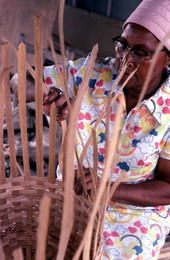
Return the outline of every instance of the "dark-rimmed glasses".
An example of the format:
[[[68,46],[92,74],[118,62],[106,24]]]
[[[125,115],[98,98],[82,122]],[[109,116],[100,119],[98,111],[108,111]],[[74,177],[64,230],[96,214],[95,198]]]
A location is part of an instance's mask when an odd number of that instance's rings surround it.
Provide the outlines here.
[[[157,52],[160,52],[167,51],[166,47],[159,51],[152,51],[148,52],[141,49],[135,48],[131,48],[127,45],[125,44],[121,38],[121,36],[119,36],[112,39],[112,40],[115,45],[115,49],[118,55],[123,57],[125,55],[130,51],[130,53],[136,63],[140,63],[147,57],[148,57],[153,54]]]

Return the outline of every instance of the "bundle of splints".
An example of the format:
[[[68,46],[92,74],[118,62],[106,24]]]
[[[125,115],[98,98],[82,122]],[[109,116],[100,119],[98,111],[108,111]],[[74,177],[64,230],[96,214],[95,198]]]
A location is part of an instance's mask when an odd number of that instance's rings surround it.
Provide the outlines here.
[[[0,47],[1,56],[0,87],[0,129],[3,129],[4,120],[7,124],[10,162],[10,177],[7,178],[5,174],[5,163],[3,137],[3,131],[0,131],[0,260],[22,260],[24,259],[29,260],[36,259],[36,260],[89,259],[101,259],[102,243],[102,232],[104,221],[106,207],[111,196],[114,192],[116,188],[126,175],[122,174],[115,183],[111,185],[109,177],[111,169],[113,170],[114,166],[114,156],[119,136],[123,100],[118,107],[116,115],[114,131],[110,139],[106,136],[106,154],[104,172],[98,189],[96,189],[97,175],[97,152],[96,129],[104,116],[106,119],[106,135],[108,134],[110,108],[122,89],[133,75],[135,71],[127,78],[118,93],[113,96],[112,94],[127,67],[126,63],[124,66],[105,102],[80,157],[76,157],[78,162],[79,167],[77,173],[81,177],[83,189],[83,195],[77,196],[74,192],[74,186],[75,174],[73,162],[76,151],[75,141],[73,137],[77,135],[78,130],[76,125],[82,99],[87,88],[95,60],[97,55],[98,47],[97,45],[93,47],[88,65],[86,70],[84,79],[81,84],[74,105],[70,110],[70,117],[69,122],[62,121],[62,141],[59,162],[63,175],[63,181],[56,180],[55,147],[57,126],[56,121],[56,108],[54,104],[51,105],[50,117],[49,152],[49,163],[48,176],[44,178],[43,167],[43,146],[42,137],[43,93],[48,94],[49,89],[47,89],[43,82],[42,69],[43,65],[42,58],[42,23],[41,18],[38,14],[35,18],[35,71],[30,67],[26,60],[26,49],[24,43],[21,43],[17,51],[8,40],[3,38],[3,43]],[[27,131],[26,108],[26,70],[33,76],[35,83],[36,127],[36,176],[31,176],[30,171]],[[10,67],[9,58],[10,51],[16,55],[19,81],[18,87],[19,110],[24,172],[20,170],[16,160],[15,141],[9,80]],[[92,174],[93,186],[91,193],[88,194],[85,183],[82,168],[82,159],[85,155],[90,142],[93,142],[94,152],[94,168],[91,173]],[[63,64],[65,67],[65,57],[63,27],[63,19],[64,1],[61,0],[58,14],[59,24],[60,45]],[[67,76],[65,70],[60,77],[69,107],[71,106],[67,92]],[[154,67],[154,63],[149,72],[140,97],[139,102],[141,101],[148,83],[150,75]],[[56,68],[59,66],[57,61],[52,40],[50,38],[50,44]],[[126,136],[122,142],[126,142]]]

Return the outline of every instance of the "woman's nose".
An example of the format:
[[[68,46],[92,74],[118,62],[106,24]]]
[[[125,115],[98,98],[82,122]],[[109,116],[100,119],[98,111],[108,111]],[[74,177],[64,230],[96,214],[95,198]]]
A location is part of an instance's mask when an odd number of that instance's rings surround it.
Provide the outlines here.
[[[129,64],[130,63],[134,63],[134,55],[130,48],[126,50],[123,55],[123,61],[124,61]]]

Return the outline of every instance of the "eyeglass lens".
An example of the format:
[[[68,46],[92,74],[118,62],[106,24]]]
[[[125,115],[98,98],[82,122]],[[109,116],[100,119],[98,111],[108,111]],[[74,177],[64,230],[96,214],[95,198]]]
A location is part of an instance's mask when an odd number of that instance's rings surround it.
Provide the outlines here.
[[[118,55],[122,57],[128,53],[129,51],[132,57],[133,57],[134,61],[138,63],[142,62],[145,57],[146,57],[142,52],[141,50],[133,49],[131,48],[119,41],[115,41],[115,50],[117,51]]]

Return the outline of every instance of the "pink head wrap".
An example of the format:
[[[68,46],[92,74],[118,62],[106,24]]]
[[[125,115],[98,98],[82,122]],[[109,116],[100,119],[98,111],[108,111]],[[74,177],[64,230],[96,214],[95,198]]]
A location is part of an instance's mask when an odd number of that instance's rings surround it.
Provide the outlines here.
[[[123,26],[123,29],[129,23],[135,23],[142,26],[151,32],[158,40],[162,41],[167,34],[168,33],[170,33],[170,0],[143,0],[141,3],[125,22]],[[164,45],[170,52],[170,34],[169,36],[165,42],[164,41]]]

